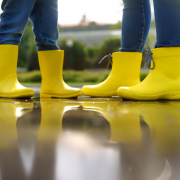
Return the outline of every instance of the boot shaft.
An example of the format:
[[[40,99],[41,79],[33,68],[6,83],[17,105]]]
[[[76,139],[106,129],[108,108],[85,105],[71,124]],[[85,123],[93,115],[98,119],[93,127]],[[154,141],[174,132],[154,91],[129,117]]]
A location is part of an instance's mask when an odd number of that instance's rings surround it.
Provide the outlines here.
[[[152,69],[152,73],[154,71],[159,71],[170,78],[174,78],[175,79],[180,78],[180,47],[168,47],[164,48],[157,48],[152,50],[152,54],[153,60],[155,64],[154,69]],[[151,67],[153,67],[153,62],[151,62]]]
[[[117,52],[112,54],[113,67],[111,73],[114,74],[118,75],[120,80],[126,84],[134,85],[140,82],[140,70],[142,58],[142,53],[138,52]]]
[[[42,77],[42,82],[46,81],[46,84],[51,84],[52,82],[52,80],[56,80],[58,78],[62,78],[63,63],[64,55],[64,51],[62,50],[51,50],[47,51],[39,51],[38,54],[39,63]]]
[[[0,74],[0,81],[2,81],[9,77],[7,76],[14,75],[15,75],[17,70],[18,51],[18,45],[0,45],[0,52],[1,56],[0,65],[1,69]]]

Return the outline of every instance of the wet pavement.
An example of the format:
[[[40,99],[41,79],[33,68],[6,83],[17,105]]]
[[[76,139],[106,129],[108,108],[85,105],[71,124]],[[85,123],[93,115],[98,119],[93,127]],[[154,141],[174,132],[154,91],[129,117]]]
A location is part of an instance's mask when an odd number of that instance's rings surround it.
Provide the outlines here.
[[[81,97],[77,99],[39,99],[38,97],[31,100],[16,100],[0,99],[0,180],[84,180],[179,180],[180,174],[180,102],[139,102],[123,101],[115,97],[110,99],[93,99],[85,97]]]

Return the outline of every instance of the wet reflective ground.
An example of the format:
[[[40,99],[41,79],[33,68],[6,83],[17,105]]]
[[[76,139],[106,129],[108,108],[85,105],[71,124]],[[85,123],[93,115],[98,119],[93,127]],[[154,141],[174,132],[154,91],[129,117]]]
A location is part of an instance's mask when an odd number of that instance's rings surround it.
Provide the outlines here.
[[[111,99],[92,99],[82,97],[78,99],[50,99],[14,100],[0,99],[0,180],[93,180],[179,180],[180,176],[180,102],[138,102],[124,101],[115,98]]]

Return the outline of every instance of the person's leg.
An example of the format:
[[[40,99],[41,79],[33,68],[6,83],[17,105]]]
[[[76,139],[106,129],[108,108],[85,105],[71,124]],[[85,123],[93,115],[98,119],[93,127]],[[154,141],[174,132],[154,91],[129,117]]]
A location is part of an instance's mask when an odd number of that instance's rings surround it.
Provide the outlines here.
[[[8,0],[5,5],[4,8],[4,9],[0,16],[0,44],[8,44],[19,45],[23,33],[28,20],[28,18],[34,6],[36,0]]]
[[[123,0],[124,2],[123,16],[122,23],[122,31],[121,46],[120,51],[123,52],[143,52],[144,47],[149,31],[151,23],[151,13],[150,4],[149,0]]]
[[[137,85],[132,87],[120,87],[118,90],[118,94],[120,97],[139,100],[151,100],[164,99],[173,100],[180,99],[180,19],[179,21],[180,13],[179,9],[180,5],[180,0],[170,0],[172,1],[166,0],[154,0],[155,14],[155,20],[157,29],[157,42],[155,46],[156,48],[149,52],[152,56],[151,63],[151,69],[149,74],[145,80]]]
[[[157,35],[157,41],[155,45],[156,48],[163,47],[180,47],[180,1],[178,0],[170,0],[172,1],[166,0],[154,0],[154,5],[155,19]]]
[[[19,97],[30,97],[34,95],[34,93],[32,89],[23,87],[24,86],[20,85],[17,79],[17,75],[16,73],[17,69],[18,51],[18,46],[20,42],[24,29],[28,20],[28,17],[33,7],[36,0],[8,0],[4,6],[3,11],[0,17],[0,55],[1,59],[0,64],[0,97],[16,98]]]
[[[57,46],[58,34],[59,34],[58,27],[58,13],[57,6],[58,1],[56,0],[36,0],[36,2],[32,11],[30,15],[30,18],[34,25],[33,30],[35,34],[36,38],[35,39],[37,46],[38,51],[53,50],[59,50],[59,47]]]
[[[149,0],[124,0],[124,5],[122,25],[122,36],[120,52],[112,53],[112,70],[110,74],[107,79],[103,82],[97,85],[91,86],[85,86],[82,88],[83,94],[91,96],[100,97],[106,97],[117,96],[117,89],[121,86],[132,86],[138,84],[140,81],[139,75],[142,57],[142,53],[145,43],[149,30],[151,22],[151,18],[150,5]]]
[[[33,28],[36,38],[37,47],[38,51],[38,55],[40,67],[42,78],[42,83],[40,95],[42,97],[52,97],[67,98],[76,97],[82,94],[80,89],[74,88],[72,88],[65,84],[62,77],[63,64],[64,56],[64,52],[63,50],[59,50],[59,48],[56,43],[58,39],[58,13],[57,6],[58,0],[37,0],[35,4],[34,8],[30,16],[31,19],[34,25],[34,28]]]

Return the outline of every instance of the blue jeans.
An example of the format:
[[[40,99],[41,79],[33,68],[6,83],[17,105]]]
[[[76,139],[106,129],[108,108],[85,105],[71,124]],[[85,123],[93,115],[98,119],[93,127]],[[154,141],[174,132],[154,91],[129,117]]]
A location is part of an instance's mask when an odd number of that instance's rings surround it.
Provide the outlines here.
[[[33,24],[33,33],[34,31],[36,37],[35,39],[37,46],[38,51],[49,50],[56,50],[60,48],[57,46],[58,34],[59,34],[58,29],[58,15],[57,4],[58,0],[8,0],[4,7],[4,9],[1,15],[0,28],[0,44],[8,44],[19,45],[23,33],[28,20],[28,18],[30,18]]]
[[[151,17],[150,4],[149,0],[124,0],[124,5],[122,25],[122,33],[121,46],[120,51],[133,52],[142,52],[148,35],[151,22]],[[155,21],[156,25],[157,41],[155,45],[156,48],[161,47],[179,47],[180,45],[180,0],[154,0]]]

